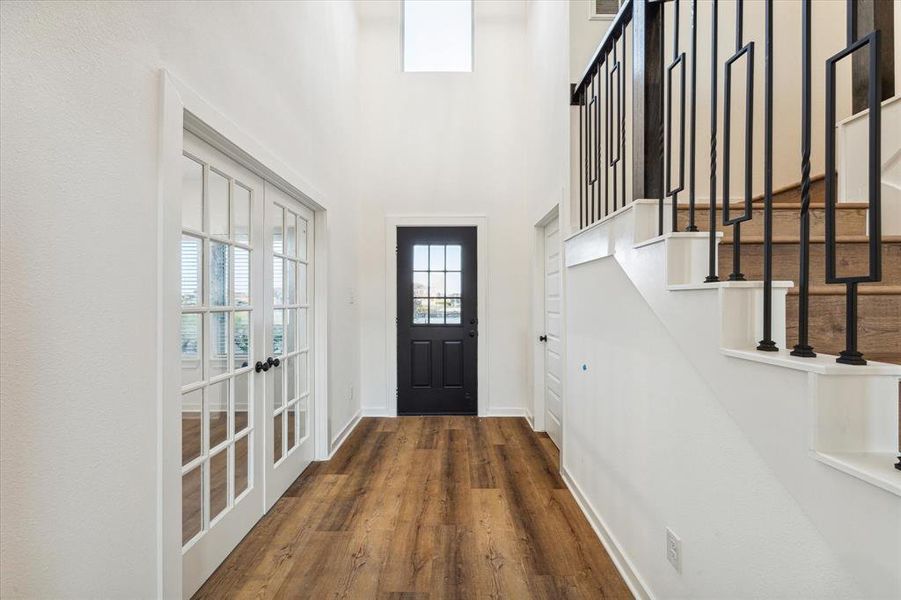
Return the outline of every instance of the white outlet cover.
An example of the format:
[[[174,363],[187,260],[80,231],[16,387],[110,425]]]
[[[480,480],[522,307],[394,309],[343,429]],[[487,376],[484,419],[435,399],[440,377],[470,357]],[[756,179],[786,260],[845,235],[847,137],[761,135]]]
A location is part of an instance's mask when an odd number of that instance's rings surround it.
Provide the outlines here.
[[[681,540],[670,528],[666,528],[666,558],[678,573],[681,573]]]

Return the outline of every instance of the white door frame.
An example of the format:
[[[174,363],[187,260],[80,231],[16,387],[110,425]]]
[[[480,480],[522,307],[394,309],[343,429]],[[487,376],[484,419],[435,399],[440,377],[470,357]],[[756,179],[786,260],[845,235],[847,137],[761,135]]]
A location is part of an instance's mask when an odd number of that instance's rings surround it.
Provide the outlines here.
[[[314,332],[314,420],[313,427],[316,460],[328,457],[327,322],[327,199],[319,190],[268,151],[186,85],[163,69],[160,73],[160,101],[158,167],[157,311],[156,380],[158,446],[157,451],[157,597],[171,598],[182,597],[181,482],[181,449],[179,396],[180,386],[179,356],[172,349],[177,348],[180,337],[179,242],[181,235],[181,161],[184,130],[188,130],[213,147],[287,193],[297,198],[314,211],[315,242],[315,290],[313,324]]]
[[[547,263],[545,249],[545,226],[556,217],[561,225],[559,204],[555,204],[533,227],[532,288],[532,309],[531,335],[533,374],[532,390],[533,406],[532,424],[534,431],[546,431],[545,414],[545,381],[546,365],[545,344],[539,341],[539,336],[545,334],[545,272]],[[561,268],[561,313],[563,309],[562,295],[563,291],[562,266]],[[561,231],[561,264],[562,262],[562,229]]]
[[[402,227],[437,227],[474,226],[477,230],[477,283],[478,287],[477,314],[479,332],[477,340],[478,363],[478,395],[477,404],[478,416],[487,416],[489,411],[488,383],[489,369],[488,340],[490,323],[487,318],[488,296],[488,218],[484,216],[404,216],[390,215],[385,217],[386,231],[386,305],[387,309],[386,322],[386,398],[387,416],[397,417],[397,228]]]

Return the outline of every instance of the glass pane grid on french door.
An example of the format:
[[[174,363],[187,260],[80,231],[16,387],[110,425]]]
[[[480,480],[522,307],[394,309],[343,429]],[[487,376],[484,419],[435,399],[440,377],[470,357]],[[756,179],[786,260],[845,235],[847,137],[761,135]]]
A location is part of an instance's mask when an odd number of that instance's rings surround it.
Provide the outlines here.
[[[253,487],[252,456],[252,383],[250,357],[252,352],[250,268],[253,249],[250,231],[253,198],[250,188],[226,173],[185,152],[183,159],[182,236],[181,251],[181,315],[182,513],[182,542],[186,551]]]
[[[308,417],[310,370],[310,288],[308,257],[312,241],[308,235],[309,225],[304,217],[279,204],[273,203],[274,215],[272,219],[272,306],[272,354],[279,357],[280,365],[273,378],[270,395],[273,424],[273,463],[277,465],[291,454],[306,438],[309,432]]]
[[[456,244],[440,245],[429,245],[422,244],[413,246],[413,325],[460,325],[462,304],[462,247]]]

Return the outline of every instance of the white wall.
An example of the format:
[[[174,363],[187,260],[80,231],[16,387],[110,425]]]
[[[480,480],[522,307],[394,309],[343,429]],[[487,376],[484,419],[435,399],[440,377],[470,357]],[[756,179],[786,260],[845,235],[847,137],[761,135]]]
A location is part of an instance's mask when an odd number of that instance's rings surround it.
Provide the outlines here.
[[[570,55],[569,32],[570,4],[553,0],[534,0],[528,3],[526,34],[528,75],[526,83],[530,107],[526,161],[526,173],[529,182],[524,191],[528,225],[535,225],[555,207],[559,205],[559,222],[563,230],[561,238],[566,235],[569,221],[569,138],[570,120],[568,67]],[[544,333],[545,325],[543,302],[536,301],[543,297],[545,255],[543,245],[544,231],[532,227],[530,256],[532,264],[530,284],[533,296],[530,334],[528,338],[531,377],[528,410],[535,418],[534,424],[542,428],[543,415],[539,414],[544,391],[543,370],[544,344],[538,341],[538,336]]]
[[[568,4],[569,12],[569,44],[570,54],[569,65],[569,82],[578,83],[602,38],[606,33],[613,19],[613,16],[590,19],[589,17],[591,6],[595,0],[569,0]]]
[[[567,269],[567,381],[563,461],[564,476],[582,500],[632,582],[652,598],[890,598],[901,594],[901,578],[896,567],[901,557],[901,502],[890,486],[869,481],[897,482],[891,450],[897,446],[897,371],[866,367],[867,381],[848,382],[848,372],[819,375],[803,370],[783,350],[779,366],[724,356],[719,345],[734,342],[737,330],[754,330],[752,317],[719,299],[717,286],[674,291],[665,287],[674,270],[669,255],[675,240],[634,249],[634,233],[654,225],[654,206],[647,206],[643,225],[636,225],[639,209],[627,211],[568,242],[568,261],[585,253],[602,257]],[[822,464],[810,450],[834,443],[823,427],[852,436],[856,420],[874,419],[866,430],[867,446],[839,446],[834,450],[878,452],[879,469],[853,476]],[[666,560],[665,541],[668,526],[682,539],[682,571],[678,574]],[[822,412],[822,398],[847,397],[853,387],[853,410]],[[686,257],[685,264],[703,264],[704,244],[693,257]],[[836,366],[828,356],[821,359],[824,369]]]
[[[532,120],[525,88],[526,2],[475,2],[473,73],[406,73],[402,72],[400,2],[360,3],[359,83],[355,90],[361,99],[360,152],[365,157],[355,175],[360,183],[361,213],[359,222],[361,337],[361,383],[363,408],[372,414],[387,411],[385,215],[483,215],[488,217],[488,291],[487,321],[480,323],[480,334],[488,336],[489,370],[489,398],[479,397],[480,410],[491,412],[522,412],[528,400],[529,322],[530,225],[526,215],[525,145]]]
[[[166,68],[327,195],[330,232],[330,431],[338,432],[358,408],[347,400],[351,384],[359,384],[358,307],[347,302],[356,280],[358,207],[348,166],[354,162],[355,99],[355,11],[349,2],[247,3],[1,3],[0,8],[0,169],[0,266],[2,310],[0,360],[0,505],[0,597],[152,597],[157,595],[157,491],[156,362],[157,151],[159,68]]]

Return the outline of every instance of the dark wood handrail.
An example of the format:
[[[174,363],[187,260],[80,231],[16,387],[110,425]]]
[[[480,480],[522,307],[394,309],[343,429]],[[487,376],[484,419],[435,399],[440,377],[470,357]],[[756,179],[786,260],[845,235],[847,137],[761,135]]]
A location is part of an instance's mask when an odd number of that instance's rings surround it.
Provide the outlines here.
[[[632,17],[632,10],[633,0],[625,0],[620,7],[605,35],[600,42],[588,63],[579,81],[573,88],[571,99],[571,103],[577,103],[585,87],[589,84],[598,65],[603,62],[603,58],[609,51],[612,45],[617,38],[621,27],[628,23]]]

